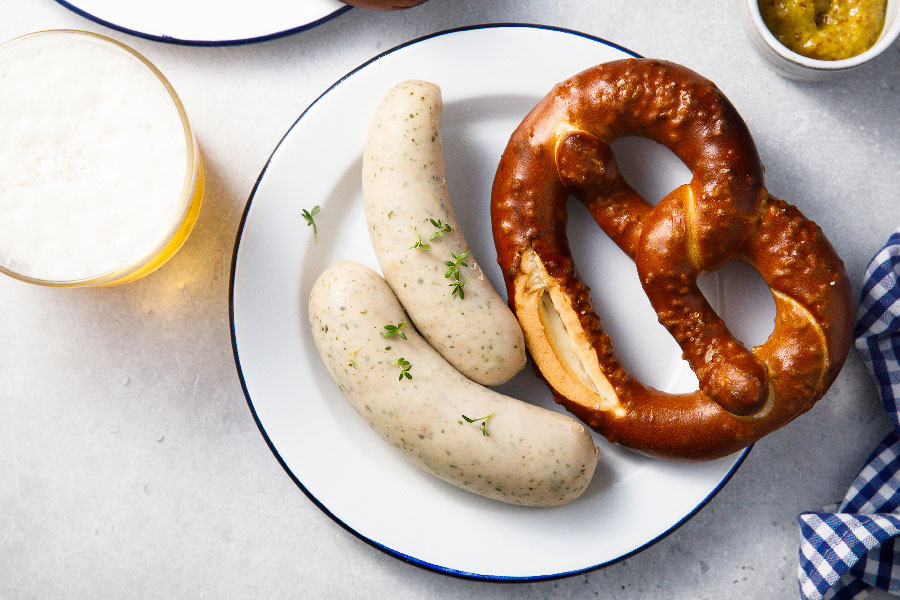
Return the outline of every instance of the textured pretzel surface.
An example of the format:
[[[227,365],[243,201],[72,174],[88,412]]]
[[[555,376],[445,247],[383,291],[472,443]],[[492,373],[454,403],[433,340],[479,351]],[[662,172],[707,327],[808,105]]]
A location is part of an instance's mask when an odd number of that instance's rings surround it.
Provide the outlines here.
[[[491,208],[494,237],[511,304],[522,326],[535,366],[560,403],[613,442],[659,457],[693,460],[717,458],[745,447],[806,411],[827,391],[843,364],[849,348],[852,325],[851,289],[842,262],[819,227],[793,206],[771,196],[763,186],[763,169],[748,129],[732,105],[714,84],[682,66],[657,60],[629,59],[595,66],[557,85],[527,116],[511,137],[495,175]],[[698,379],[701,388],[692,394],[668,394],[642,385],[622,366],[591,305],[589,290],[578,277],[566,238],[567,198],[571,194],[585,204],[600,227],[635,262],[642,286],[661,322],[674,337]],[[754,266],[771,289],[777,309],[774,330],[765,343],[749,350],[733,337],[696,286],[697,277],[735,258]],[[609,143],[628,135],[647,137],[668,146],[692,172],[692,180],[669,194],[654,207],[642,199],[620,175]]]

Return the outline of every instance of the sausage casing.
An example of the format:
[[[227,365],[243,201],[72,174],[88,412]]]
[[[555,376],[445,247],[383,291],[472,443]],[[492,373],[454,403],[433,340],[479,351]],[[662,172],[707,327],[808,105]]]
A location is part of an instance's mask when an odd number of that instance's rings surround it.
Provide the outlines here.
[[[377,273],[357,263],[346,261],[335,264],[322,273],[314,285],[309,300],[309,319],[313,338],[329,374],[356,411],[382,437],[415,464],[446,481],[471,492],[512,504],[531,506],[551,506],[565,504],[579,497],[589,484],[596,465],[596,450],[589,431],[573,418],[499,394],[464,377],[419,336],[388,285]],[[406,340],[396,334],[385,338],[386,326],[402,323]],[[404,377],[400,359],[407,361],[409,378]],[[488,421],[467,422],[463,415],[473,420],[492,415]]]
[[[511,379],[525,365],[525,346],[523,333],[515,317],[485,276],[474,257],[468,256],[464,261],[468,266],[459,268],[465,297],[453,296],[452,277],[446,277],[448,267],[445,262],[468,251],[469,247],[458,225],[450,199],[446,178],[440,130],[442,107],[441,93],[437,86],[423,81],[407,81],[392,88],[377,107],[369,132],[363,162],[363,194],[369,233],[383,274],[420,332],[438,352],[466,376],[483,385],[498,385]],[[431,220],[451,228],[431,239],[439,230]]]

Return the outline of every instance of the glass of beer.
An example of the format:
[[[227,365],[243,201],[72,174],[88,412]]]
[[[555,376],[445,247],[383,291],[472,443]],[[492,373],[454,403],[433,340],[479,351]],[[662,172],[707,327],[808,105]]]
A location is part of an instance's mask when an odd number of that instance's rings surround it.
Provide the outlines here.
[[[61,287],[118,285],[140,278],[164,264],[182,246],[197,219],[203,193],[203,171],[198,146],[181,101],[164,75],[138,52],[112,38],[84,31],[56,30],[28,34],[0,45],[0,272],[30,283]]]

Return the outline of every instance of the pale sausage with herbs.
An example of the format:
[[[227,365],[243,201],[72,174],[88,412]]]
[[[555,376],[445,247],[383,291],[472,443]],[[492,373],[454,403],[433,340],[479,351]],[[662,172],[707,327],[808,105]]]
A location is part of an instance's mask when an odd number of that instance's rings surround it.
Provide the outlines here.
[[[388,285],[377,273],[357,263],[345,261],[328,268],[315,282],[309,300],[309,320],[315,344],[330,375],[355,410],[383,438],[419,467],[462,489],[508,503],[527,506],[553,506],[568,503],[580,496],[590,483],[596,464],[596,450],[587,428],[569,416],[537,407],[495,392],[464,377],[419,336]]]
[[[439,87],[423,81],[407,81],[392,88],[377,107],[369,132],[364,154],[362,177],[365,211],[371,240],[383,274],[420,332],[437,351],[466,376],[483,385],[498,385],[511,379],[525,365],[525,345],[523,333],[512,312],[496,292],[474,258],[456,220],[447,185],[440,129],[443,104]]]

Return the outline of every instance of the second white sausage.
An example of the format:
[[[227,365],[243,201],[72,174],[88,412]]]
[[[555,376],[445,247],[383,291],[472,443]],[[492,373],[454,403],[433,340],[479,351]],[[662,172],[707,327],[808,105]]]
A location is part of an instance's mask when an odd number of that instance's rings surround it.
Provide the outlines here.
[[[360,416],[384,439],[415,464],[446,481],[471,492],[513,504],[529,506],[556,506],[578,498],[590,483],[597,461],[593,438],[585,426],[570,416],[541,408],[498,393],[472,382],[454,369],[417,334],[390,288],[378,274],[356,262],[344,261],[329,267],[315,282],[309,300],[309,320],[314,342],[331,377]],[[402,324],[398,332],[390,333],[384,326]]]

